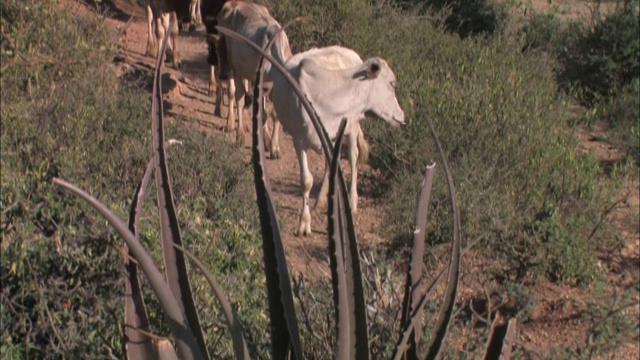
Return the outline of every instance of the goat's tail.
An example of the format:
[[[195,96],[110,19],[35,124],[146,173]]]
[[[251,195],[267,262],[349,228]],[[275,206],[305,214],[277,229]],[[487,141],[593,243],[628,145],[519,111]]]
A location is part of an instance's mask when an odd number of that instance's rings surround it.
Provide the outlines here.
[[[358,151],[358,157],[357,162],[360,164],[365,164],[368,162],[370,150],[369,145],[364,136],[362,129],[358,125],[358,129],[357,142],[356,140]]]

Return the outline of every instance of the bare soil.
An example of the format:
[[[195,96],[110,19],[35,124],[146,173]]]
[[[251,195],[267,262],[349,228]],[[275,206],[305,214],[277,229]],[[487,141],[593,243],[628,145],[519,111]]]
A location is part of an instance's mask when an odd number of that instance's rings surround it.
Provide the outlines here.
[[[281,231],[292,277],[302,275],[308,278],[329,278],[328,259],[326,255],[326,220],[316,212],[312,213],[312,235],[305,237],[297,237],[293,235],[296,228],[301,204],[298,163],[289,134],[281,134],[282,159],[268,160],[267,165],[281,226]],[[181,70],[165,65],[163,83],[165,107],[168,119],[196,127],[212,136],[224,136],[232,143],[236,137],[224,131],[226,120],[213,115],[215,99],[207,95],[208,87],[209,67],[206,61],[207,50],[202,27],[194,32],[182,32],[179,39],[179,47],[183,61]],[[551,347],[585,342],[590,324],[583,323],[578,315],[586,306],[586,291],[547,282],[531,284],[528,291],[536,296],[537,303],[528,322],[518,325],[521,345],[535,353],[545,354]],[[638,284],[640,269],[640,227],[638,217],[639,198],[637,177],[629,182],[605,220],[615,224],[623,245],[617,251],[600,255],[601,266],[607,271],[612,287],[605,290],[613,296],[617,290]],[[146,15],[144,9],[133,0],[114,0],[103,20],[120,33],[120,54],[115,60],[120,74],[135,71],[151,72],[155,60],[144,55],[147,38]],[[355,217],[358,240],[362,245],[373,245],[384,242],[379,226],[384,210],[379,200],[371,197],[365,191],[359,198],[359,212]],[[591,152],[607,167],[621,160],[624,154],[600,140],[605,128],[599,125],[591,129],[580,129],[576,135],[580,141],[580,151]],[[466,260],[461,283],[460,301],[476,298],[484,298],[483,287],[473,277],[474,272],[481,271],[482,261]],[[323,171],[323,159],[319,154],[309,153],[309,163],[315,179],[312,197],[318,194]],[[557,4],[567,9],[565,15],[582,16],[590,12],[589,2],[571,0]],[[633,341],[629,342],[617,354],[611,354],[611,359],[637,359],[640,352],[637,333]],[[93,16],[81,3],[70,1],[70,6],[82,16]],[[250,136],[245,136],[246,143],[238,149],[245,155],[246,162],[250,160]],[[536,10],[549,9],[549,1],[535,0],[532,7]],[[637,318],[640,311],[638,303],[629,311],[629,316]],[[365,165],[358,170],[362,174],[372,171]],[[226,105],[221,112],[226,115]]]

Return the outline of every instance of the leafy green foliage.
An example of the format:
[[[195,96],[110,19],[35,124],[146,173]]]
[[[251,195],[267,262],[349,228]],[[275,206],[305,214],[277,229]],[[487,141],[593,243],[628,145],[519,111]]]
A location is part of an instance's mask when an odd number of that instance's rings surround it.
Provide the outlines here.
[[[1,149],[2,259],[0,271],[3,275],[2,305],[2,353],[17,358],[80,358],[87,353],[96,358],[106,358],[110,352],[121,358],[121,328],[113,325],[122,323],[121,244],[86,205],[55,188],[50,181],[53,176],[65,178],[84,188],[125,218],[132,194],[150,158],[148,78],[150,74],[136,74],[141,81],[123,82],[117,78],[111,61],[115,56],[117,42],[98,17],[74,17],[69,11],[58,12],[55,2],[3,0],[1,18],[3,29],[2,55],[1,100]],[[248,332],[255,339],[253,353],[264,354],[268,338],[265,334],[264,300],[260,291],[254,291],[263,281],[256,229],[257,217],[251,190],[251,172],[232,145],[177,125],[169,125],[166,137],[181,139],[184,145],[171,147],[168,151],[179,219],[183,225],[184,243],[211,268],[220,269],[222,281],[242,318],[257,326]],[[195,276],[194,287],[204,323],[210,336],[209,343],[215,343],[222,334],[221,316],[203,278]],[[148,220],[158,209],[147,203],[143,211],[142,243],[160,260],[159,234]],[[153,331],[161,335],[169,334],[158,304],[151,300],[148,305]],[[219,359],[232,350],[221,345],[212,355]]]
[[[62,356],[81,358],[90,353],[105,357],[112,348],[117,354],[121,346],[121,328],[113,326],[122,315],[122,301],[123,291],[119,281],[121,259],[111,246],[106,233],[102,233],[100,238],[80,237],[66,237],[62,240],[70,244],[58,244],[52,239],[43,238],[36,241],[26,238],[12,237],[10,243],[4,248],[1,263],[3,288],[1,301],[3,322],[1,350],[4,355],[11,354],[8,358],[54,358]]]
[[[492,258],[501,253],[507,263],[521,252],[502,245],[507,238],[514,248],[522,247],[525,259],[544,259],[552,249],[537,245],[542,239],[540,233],[528,231],[535,216],[549,204],[562,205],[556,216],[562,224],[576,230],[561,246],[578,246],[593,260],[585,262],[592,269],[583,273],[583,279],[591,278],[595,261],[594,243],[584,240],[589,231],[584,227],[605,207],[607,195],[592,190],[591,180],[600,172],[594,159],[576,156],[575,144],[561,119],[566,117],[566,99],[556,92],[555,80],[545,61],[521,54],[519,43],[506,39],[462,40],[442,32],[425,22],[406,20],[399,24],[396,31],[377,38],[373,45],[365,34],[352,32],[354,44],[366,43],[368,51],[383,55],[395,70],[400,86],[398,92],[409,119],[409,125],[401,131],[390,129],[380,121],[368,120],[365,124],[372,143],[372,165],[380,170],[381,187],[373,190],[386,194],[390,209],[384,223],[389,238],[400,244],[411,238],[412,206],[419,181],[416,171],[435,158],[435,150],[422,117],[433,120],[453,167],[461,203],[463,227],[467,238],[493,233]],[[450,212],[443,189],[436,184],[428,239],[435,244],[446,240],[451,232],[447,217]],[[555,277],[555,265],[545,261],[536,271]],[[411,37],[411,43],[423,43],[427,46],[397,48]],[[568,271],[559,278],[573,278]],[[522,269],[532,269],[531,263],[525,263]]]
[[[637,131],[640,105],[638,101],[640,74],[640,41],[638,37],[640,30],[637,14],[639,5],[637,1],[627,0],[618,3],[615,10],[604,15],[599,11],[594,12],[589,22],[575,21],[563,24],[554,13],[544,14],[534,13],[522,31],[525,42],[524,50],[542,49],[553,57],[556,63],[557,77],[561,89],[567,90],[588,108],[587,113],[581,120],[589,126],[599,119],[609,126],[611,135],[608,141],[614,146],[625,150],[638,162],[639,139]]]
[[[596,18],[593,23],[586,26],[576,25],[569,30],[572,37],[566,45],[566,49],[560,52],[559,57],[562,67],[559,74],[561,82],[578,88],[582,93],[582,97],[588,104],[600,98],[614,95],[640,77],[640,28],[636,5],[629,1],[628,6],[620,7],[610,14],[603,18]]]
[[[562,22],[555,13],[533,13],[520,31],[524,38],[524,50],[530,51],[532,50],[541,49],[550,53],[556,53],[562,45],[564,33],[564,28]]]

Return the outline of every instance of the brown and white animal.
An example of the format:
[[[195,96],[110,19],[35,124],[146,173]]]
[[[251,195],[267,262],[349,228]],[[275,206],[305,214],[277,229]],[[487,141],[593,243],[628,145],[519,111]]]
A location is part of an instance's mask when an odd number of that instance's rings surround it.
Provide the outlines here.
[[[192,31],[196,30],[197,26],[201,24],[202,24],[201,7],[201,1],[203,0],[191,0],[189,7],[189,30]]]
[[[306,96],[313,106],[332,141],[334,141],[342,118],[347,118],[347,126],[345,132],[348,148],[352,177],[350,193],[350,202],[353,212],[357,211],[357,172],[356,165],[359,151],[367,151],[359,121],[365,117],[365,113],[376,115],[392,125],[404,124],[404,112],[400,107],[395,95],[396,77],[386,61],[380,58],[370,58],[363,62],[357,53],[347,48],[336,46],[316,48],[295,55],[288,60],[285,65],[292,77],[297,80]],[[282,75],[274,71],[272,75],[273,82],[272,99],[275,110],[284,130],[292,136],[300,167],[300,180],[303,191],[303,202],[297,235],[306,235],[311,233],[311,224],[309,202],[309,196],[313,183],[313,177],[308,167],[307,150],[321,151],[321,141],[300,101]],[[326,166],[324,179],[317,206],[323,207],[326,202],[328,190],[328,167]]]
[[[234,31],[246,37],[261,47],[265,47],[272,37],[276,37],[269,53],[283,65],[292,55],[287,36],[281,29],[280,25],[269,13],[266,7],[246,1],[229,1],[224,4],[218,16],[218,22],[220,26]],[[220,63],[220,78],[231,76],[234,82],[230,82],[229,97],[229,110],[227,120],[227,130],[235,130],[235,118],[233,108],[234,102],[237,108],[238,128],[239,139],[241,137],[241,132],[249,126],[244,122],[242,110],[244,107],[247,91],[244,80],[254,80],[260,59],[260,54],[244,42],[222,35],[218,44],[218,52]],[[265,94],[269,97],[273,82],[271,75],[275,70],[268,61],[265,65]],[[279,144],[277,124],[274,121],[271,144]],[[279,148],[271,147],[271,158],[279,158]],[[235,90],[230,87],[235,83]]]
[[[204,26],[205,26],[206,34],[215,36],[217,37],[219,33],[216,27],[218,24],[218,16],[224,4],[227,0],[200,0],[200,12]],[[207,37],[208,51],[207,61],[210,67],[209,96],[212,96],[218,85],[216,69],[219,63],[219,58],[217,52],[217,41],[210,37]],[[214,115],[220,116],[221,92],[219,86],[216,93],[216,101]]]
[[[148,0],[147,10],[148,32],[148,39],[146,51],[146,55],[157,57],[160,45],[166,31],[170,31],[171,35],[166,50],[172,54],[172,61],[175,68],[179,68],[181,63],[177,42],[179,31],[179,21],[189,14],[189,8],[192,0]],[[170,19],[173,21],[170,30],[169,28]]]

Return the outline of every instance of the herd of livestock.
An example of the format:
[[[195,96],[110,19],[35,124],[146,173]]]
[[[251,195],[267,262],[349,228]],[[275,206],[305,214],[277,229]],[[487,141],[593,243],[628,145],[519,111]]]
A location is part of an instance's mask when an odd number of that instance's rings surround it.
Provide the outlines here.
[[[219,33],[215,26],[226,28],[242,35],[263,48],[275,36],[270,54],[275,60],[283,64],[292,77],[296,80],[316,111],[330,138],[334,142],[341,120],[346,119],[345,139],[351,171],[350,204],[353,212],[357,211],[357,161],[368,156],[368,148],[359,123],[369,113],[394,126],[404,124],[404,114],[395,95],[396,77],[386,61],[377,57],[364,60],[354,51],[345,47],[335,46],[315,48],[293,55],[286,34],[265,6],[247,1],[203,0],[150,0],[147,9],[149,32],[147,54],[157,56],[160,42],[167,30],[171,33],[169,44],[171,50],[174,68],[180,67],[180,57],[178,49],[178,21],[188,17],[193,24],[202,21],[206,29],[209,51],[207,61],[211,66],[210,93],[223,81],[228,81],[229,105],[227,120],[227,130],[237,129],[233,104],[236,104],[239,134],[245,126],[242,112],[247,92],[246,81],[253,81],[260,59],[259,53],[245,43]],[[300,101],[282,74],[267,62],[265,66],[264,84],[265,94],[272,104],[275,112],[273,117],[274,124],[269,147],[271,158],[280,158],[278,131],[280,124],[284,131],[291,135],[299,163],[303,200],[297,236],[311,234],[311,223],[309,197],[313,182],[313,177],[308,167],[307,150],[321,151],[320,139]],[[328,189],[328,166],[325,166],[324,178],[316,207],[325,208]],[[216,91],[215,113],[219,115],[222,91],[219,87]]]

